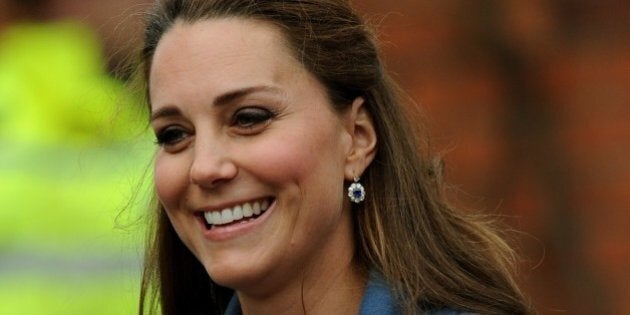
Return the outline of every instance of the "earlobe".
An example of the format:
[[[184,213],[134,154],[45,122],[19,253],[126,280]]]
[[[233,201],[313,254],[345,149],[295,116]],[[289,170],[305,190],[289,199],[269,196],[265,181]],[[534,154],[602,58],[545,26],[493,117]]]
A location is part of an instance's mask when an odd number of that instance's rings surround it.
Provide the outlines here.
[[[353,101],[349,116],[350,131],[352,138],[352,148],[346,160],[345,175],[346,180],[351,181],[356,177],[360,177],[371,163],[375,156],[376,152],[377,136],[373,120],[363,97],[358,97]]]

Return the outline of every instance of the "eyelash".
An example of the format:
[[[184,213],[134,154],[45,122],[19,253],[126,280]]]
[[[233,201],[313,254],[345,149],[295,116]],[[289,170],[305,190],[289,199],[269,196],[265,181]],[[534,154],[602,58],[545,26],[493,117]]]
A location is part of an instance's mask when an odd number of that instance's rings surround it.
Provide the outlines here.
[[[183,139],[186,135],[185,136],[186,131],[182,127],[174,126],[169,126],[156,133],[156,139],[155,143],[162,147],[174,145]]]
[[[232,126],[250,131],[263,124],[268,122],[272,119],[278,115],[275,112],[261,107],[244,107],[235,112],[232,121]]]
[[[272,119],[277,116],[277,112],[260,107],[245,107],[236,111],[233,116],[230,125],[239,129],[241,133],[248,134],[252,134],[259,131],[258,127],[263,127]],[[165,147],[174,146],[187,136],[187,132],[183,127],[175,125],[171,125],[159,130],[156,134],[156,138],[155,143],[160,146]]]

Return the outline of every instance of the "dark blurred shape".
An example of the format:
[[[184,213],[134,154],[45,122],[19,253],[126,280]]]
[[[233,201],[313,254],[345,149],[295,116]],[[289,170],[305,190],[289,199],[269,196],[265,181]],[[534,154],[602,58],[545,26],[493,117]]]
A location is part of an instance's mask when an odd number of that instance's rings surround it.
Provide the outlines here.
[[[462,207],[507,215],[506,222],[526,233],[518,238],[527,261],[523,265],[523,282],[540,314],[609,314],[626,313],[630,306],[630,274],[627,270],[630,262],[630,216],[627,210],[630,199],[630,144],[630,38],[630,3],[622,1],[544,1],[538,0],[432,1],[402,0],[395,3],[372,0],[354,1],[379,27],[384,50],[389,66],[405,89],[428,110],[434,132],[436,148],[446,151],[447,176],[463,193],[452,193]]]
[[[133,53],[138,43],[142,19],[141,14],[151,2],[150,0],[110,0],[106,1],[90,0],[83,1],[71,0],[0,0],[4,13],[0,13],[0,28],[2,28],[3,15],[6,15],[5,21],[20,21],[27,20],[44,22],[48,21],[71,20],[84,23],[92,28],[98,35],[107,58],[108,69],[112,72],[117,71],[120,67]]]

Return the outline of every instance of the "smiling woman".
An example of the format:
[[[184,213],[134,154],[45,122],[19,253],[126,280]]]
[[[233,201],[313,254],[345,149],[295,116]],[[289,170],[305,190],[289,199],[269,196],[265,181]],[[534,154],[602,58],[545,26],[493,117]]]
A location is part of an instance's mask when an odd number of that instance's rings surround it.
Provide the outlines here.
[[[273,292],[288,292],[273,298],[286,304],[291,300],[294,280],[328,273],[359,291],[362,279],[353,268],[329,268],[334,265],[350,267],[353,255],[352,231],[349,204],[344,205],[342,196],[344,177],[352,178],[354,172],[361,173],[374,155],[375,135],[361,102],[340,116],[330,107],[325,89],[292,55],[285,45],[268,45],[281,42],[280,33],[269,23],[243,19],[218,18],[193,23],[176,22],[163,37],[154,54],[149,87],[153,117],[152,123],[160,146],[155,163],[155,180],[158,197],[179,237],[201,263],[212,279],[223,287],[238,288],[241,304],[261,311],[268,301],[261,303],[255,298]]]
[[[411,129],[395,93],[395,87],[383,69],[371,33],[344,0],[297,1],[187,1],[167,0],[158,2],[147,22],[141,68],[147,88],[152,124],[159,146],[155,162],[156,218],[147,250],[139,313],[161,311],[166,314],[358,314],[475,312],[489,314],[529,312],[511,275],[512,250],[483,223],[449,208],[441,197],[439,178],[426,157],[418,154],[425,151]]]

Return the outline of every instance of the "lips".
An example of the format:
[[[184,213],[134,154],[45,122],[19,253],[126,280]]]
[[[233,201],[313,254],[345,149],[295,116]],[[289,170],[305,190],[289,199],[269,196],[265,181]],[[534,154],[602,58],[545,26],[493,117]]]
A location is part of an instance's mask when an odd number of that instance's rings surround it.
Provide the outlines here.
[[[227,226],[242,222],[246,222],[254,220],[267,210],[273,201],[271,198],[267,198],[258,200],[247,202],[229,207],[226,207],[220,210],[203,211],[203,218],[205,222],[206,228],[211,229],[217,227]]]

